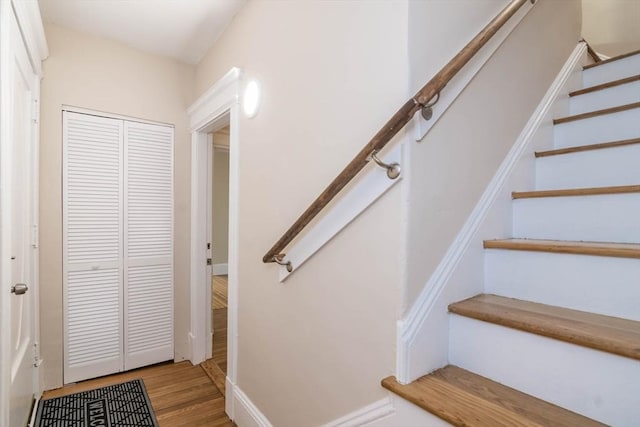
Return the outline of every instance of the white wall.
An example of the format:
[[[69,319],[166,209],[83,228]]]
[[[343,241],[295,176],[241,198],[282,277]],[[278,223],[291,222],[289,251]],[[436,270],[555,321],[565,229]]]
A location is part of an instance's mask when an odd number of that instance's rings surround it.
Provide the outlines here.
[[[540,0],[423,140],[411,145],[409,187],[406,291],[403,298],[403,311],[410,307],[466,220],[506,154],[579,39],[581,14],[579,0]],[[434,64],[430,55],[424,55],[425,50],[439,52],[438,41],[448,39],[450,31],[433,22],[433,27],[422,23],[433,21],[435,15],[443,22],[458,22],[466,31],[466,37],[452,36],[456,44],[449,55],[455,54],[489,19],[486,15],[493,15],[509,2],[503,1],[478,2],[474,0],[410,2],[410,22],[409,29],[411,44],[409,55],[413,70],[423,70],[428,76],[445,64]],[[483,23],[470,23],[458,16],[465,13],[474,16],[482,16]],[[412,76],[412,86],[417,89],[419,78],[415,72]],[[447,62],[446,53],[436,53],[435,58]]]
[[[144,53],[114,42],[76,32],[49,24],[45,29],[51,55],[44,63],[44,77],[42,81],[41,115],[40,214],[41,340],[45,371],[45,386],[48,390],[62,385],[63,342],[62,293],[62,178],[62,104],[162,122],[175,125],[175,290],[175,323],[176,359],[183,359],[187,351],[187,338],[189,326],[189,299],[188,294],[189,272],[190,140],[186,110],[192,98],[194,68],[162,57]]]
[[[598,53],[611,57],[640,49],[640,1],[634,0],[582,0],[583,10],[583,16],[582,35]]]
[[[257,117],[240,121],[239,280],[239,346],[238,385],[276,427],[317,426],[386,396],[378,382],[394,370],[395,323],[399,301],[400,191],[397,185],[281,285],[278,281],[278,266],[262,263],[262,256],[407,98],[407,3],[403,1],[249,1],[197,68],[196,80],[198,96],[233,66],[241,66],[249,77],[259,78],[263,88],[263,101]]]

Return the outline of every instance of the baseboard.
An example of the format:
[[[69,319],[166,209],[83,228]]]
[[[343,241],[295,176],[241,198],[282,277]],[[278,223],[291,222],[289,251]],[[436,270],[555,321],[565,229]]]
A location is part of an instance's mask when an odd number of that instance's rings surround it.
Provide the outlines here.
[[[193,365],[197,364],[194,360],[193,354],[193,350],[195,343],[196,339],[195,335],[191,332],[189,332],[187,337],[189,354],[186,355],[186,359],[190,361]]]
[[[231,402],[227,404],[227,413],[239,427],[274,427],[267,418],[242,390],[236,385],[227,380],[226,385],[226,396],[231,396]]]
[[[391,398],[387,397],[378,401],[366,406],[328,423],[323,425],[323,427],[356,427],[365,425],[393,415],[395,411]]]
[[[466,222],[430,278],[405,318],[399,321],[397,327],[397,378],[400,383],[406,384],[446,363],[447,357],[446,330],[448,330],[448,319],[446,315],[446,307],[451,301],[442,301],[455,294],[449,285],[460,264],[471,249],[475,251],[472,256],[483,256],[476,248],[481,248],[481,239],[478,232],[498,199],[505,196],[510,190],[505,188],[505,184],[518,165],[526,148],[534,141],[537,131],[545,120],[549,118],[556,100],[578,68],[586,50],[586,43],[579,43],[566,62],[502,163]],[[477,267],[479,261],[475,259],[466,263]],[[482,271],[477,271],[476,279],[482,275]],[[449,293],[445,297],[445,290]]]
[[[212,267],[212,275],[227,275],[228,273],[228,264],[226,263],[223,263],[219,264],[213,264]]]
[[[373,403],[322,426],[324,427],[450,427],[451,425],[443,420],[406,400],[390,392],[389,396],[379,401]]]

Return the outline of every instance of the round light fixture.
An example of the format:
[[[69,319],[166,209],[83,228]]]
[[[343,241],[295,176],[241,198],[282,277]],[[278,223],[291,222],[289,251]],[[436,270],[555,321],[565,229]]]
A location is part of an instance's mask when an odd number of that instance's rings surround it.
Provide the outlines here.
[[[252,80],[247,83],[244,91],[243,102],[243,111],[247,117],[252,118],[256,115],[259,107],[260,102],[261,94],[260,86],[256,80]]]

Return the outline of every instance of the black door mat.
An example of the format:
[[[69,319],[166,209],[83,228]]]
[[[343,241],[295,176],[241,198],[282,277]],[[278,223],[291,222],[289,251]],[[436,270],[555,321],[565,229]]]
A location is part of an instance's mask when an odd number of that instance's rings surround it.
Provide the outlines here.
[[[119,427],[132,426],[139,427],[144,426],[159,427],[142,380],[137,379],[127,382],[69,395],[40,401],[37,410],[34,427]]]

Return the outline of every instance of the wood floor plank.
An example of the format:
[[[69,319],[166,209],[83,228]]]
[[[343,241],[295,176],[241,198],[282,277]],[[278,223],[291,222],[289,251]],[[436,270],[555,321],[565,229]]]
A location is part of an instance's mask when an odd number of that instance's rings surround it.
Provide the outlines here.
[[[194,426],[198,425],[230,427],[235,425],[226,415],[224,411],[225,405],[224,397],[205,373],[200,366],[194,366],[187,362],[158,364],[157,365],[77,383],[43,393],[43,399],[57,397],[128,381],[137,378],[142,378],[150,400],[159,423],[160,427]]]
[[[201,367],[207,375],[214,383],[220,392],[224,395],[226,395],[226,389],[225,391],[226,383],[226,375],[214,360],[210,359],[200,364]]]
[[[569,93],[569,97],[573,97],[595,92],[606,89],[630,83],[637,81],[640,81],[640,74],[633,76],[613,81],[598,85],[593,86],[579,90],[573,91]]]
[[[583,188],[568,189],[554,190],[542,190],[530,191],[512,192],[512,198],[515,199],[534,198],[555,197],[586,196],[595,195],[618,194],[635,193],[640,192],[640,185],[628,185],[626,186],[615,186],[605,187]]]
[[[448,311],[464,316],[575,344],[635,359],[640,360],[640,322],[548,305],[487,294],[484,294],[450,305]]]
[[[636,144],[640,143],[640,138],[633,138],[635,139],[630,139],[608,142],[604,143],[592,144],[585,145],[552,150],[548,150],[535,153],[535,157],[543,157],[567,154],[595,150],[619,147],[624,146]]]
[[[212,358],[201,363],[200,367],[216,386],[222,395],[225,395],[227,364],[227,333],[228,313],[227,304],[228,282],[228,276],[214,276],[212,279],[212,295],[214,295],[212,318],[214,327],[214,331],[212,347]],[[216,294],[219,295],[216,303]]]
[[[214,310],[219,309],[223,309],[228,307],[228,276],[224,275],[218,276],[212,276],[212,307]]]
[[[630,243],[613,243],[591,242],[563,241],[526,239],[503,239],[501,240],[486,240],[483,244],[485,249],[523,250],[528,251],[558,253],[597,256],[603,256],[629,258],[640,258],[640,244]]]
[[[590,112],[559,118],[553,120],[553,124],[556,125],[570,122],[580,120],[591,118],[604,115],[612,114],[633,109],[640,108],[640,101],[635,103],[630,104],[604,109]]]
[[[552,427],[592,427],[605,425],[485,378],[455,366],[449,365],[406,385],[401,385],[392,377],[385,378],[381,383],[384,387],[456,426],[475,427]]]

